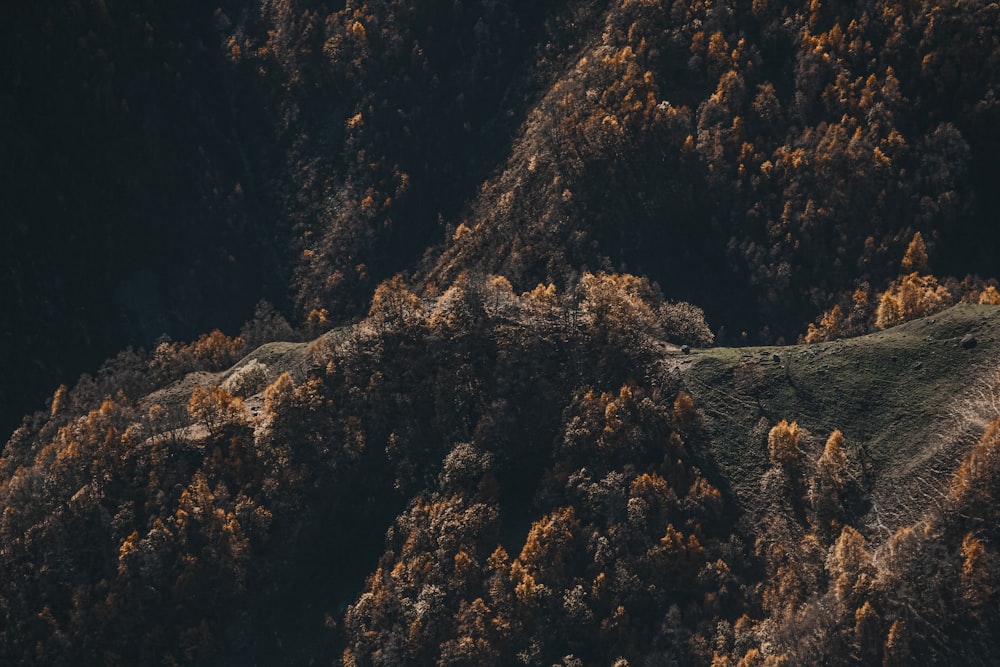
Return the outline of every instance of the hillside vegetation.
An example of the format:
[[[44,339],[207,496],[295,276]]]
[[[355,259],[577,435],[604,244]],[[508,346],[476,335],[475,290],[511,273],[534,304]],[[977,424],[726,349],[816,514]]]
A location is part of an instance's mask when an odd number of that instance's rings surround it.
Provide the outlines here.
[[[822,312],[836,305],[847,312],[854,291],[880,292],[895,275],[904,246],[920,230],[942,275],[996,275],[1000,105],[997,101],[1000,11],[994,2],[671,2],[570,0],[542,3],[516,0],[437,3],[394,0],[222,2],[214,5],[188,1],[153,7],[116,0],[42,0],[12,8],[3,26],[6,131],[0,134],[0,170],[9,186],[0,250],[6,278],[0,283],[0,358],[19,386],[0,385],[8,431],[49,392],[128,345],[151,348],[161,333],[185,340],[217,327],[233,334],[264,297],[297,323],[326,327],[363,315],[377,284],[398,272],[415,272],[420,283],[443,289],[463,271],[502,274],[521,292],[541,282],[567,288],[585,271],[631,272],[658,281],[667,297],[697,303],[728,342],[791,342]]]
[[[708,666],[1000,664],[1000,610],[1000,409],[998,241],[1000,7],[989,0],[729,3],[698,0],[416,1],[392,0],[130,3],[119,0],[42,0],[12,8],[3,22],[0,167],[10,194],[0,212],[0,428],[18,423],[0,456],[0,663],[51,665],[704,665]]]
[[[576,295],[541,290],[516,296],[504,280],[461,280],[431,302],[421,301],[398,280],[380,287],[369,315],[357,325],[304,344],[266,344],[223,372],[213,371],[240,355],[239,342],[221,337],[132,359],[105,375],[101,391],[86,383],[54,396],[50,413],[16,432],[0,458],[4,579],[0,585],[4,614],[0,651],[8,662],[75,662],[259,664],[487,664],[672,660],[690,664],[799,664],[840,655],[844,665],[919,656],[924,663],[991,662],[997,655],[992,636],[976,630],[995,622],[996,418],[996,307],[964,306],[864,338],[822,345],[696,349],[687,357],[673,344],[696,331],[669,328],[654,315],[661,306],[641,282],[605,275],[588,277]],[[130,383],[191,358],[186,376]],[[959,343],[970,332],[981,342],[973,349]]]

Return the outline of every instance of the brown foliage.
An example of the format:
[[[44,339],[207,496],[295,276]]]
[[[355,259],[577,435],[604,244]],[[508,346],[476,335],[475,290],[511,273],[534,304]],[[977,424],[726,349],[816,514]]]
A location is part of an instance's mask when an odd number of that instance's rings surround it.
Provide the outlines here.
[[[875,326],[880,329],[888,328],[916,318],[927,316],[942,310],[951,304],[952,295],[946,287],[940,284],[934,276],[920,274],[913,272],[898,279],[881,295],[876,311]]]
[[[380,331],[392,330],[412,325],[418,322],[421,317],[423,308],[419,298],[411,292],[399,274],[380,284],[375,291],[368,314],[368,321]]]
[[[1000,293],[994,285],[988,285],[980,292],[977,298],[977,302],[981,305],[1000,305]]]
[[[908,274],[912,273],[925,274],[929,272],[929,265],[928,256],[922,234],[918,231],[914,235],[908,246],[901,263],[901,274]]]
[[[593,326],[608,332],[614,338],[627,345],[641,345],[645,336],[663,334],[654,309],[656,296],[648,280],[627,274],[608,274],[603,272],[596,274],[585,273],[580,280],[580,311],[585,320]]]
[[[956,506],[974,508],[978,511],[986,511],[988,516],[994,512],[989,511],[996,498],[994,482],[1000,469],[1000,417],[990,423],[985,432],[953,476],[948,494],[948,500]]]
[[[973,610],[980,609],[992,598],[994,593],[992,581],[995,577],[995,568],[990,564],[991,557],[987,552],[982,543],[972,532],[966,534],[962,541],[960,552],[963,561],[961,571],[961,580],[964,596]]]
[[[843,610],[850,611],[856,609],[864,600],[874,581],[874,572],[871,555],[867,542],[859,532],[850,526],[845,526],[827,556],[826,567],[831,579],[831,586],[836,600]]]
[[[667,339],[677,343],[700,347],[710,346],[714,341],[715,337],[705,320],[704,312],[701,308],[685,302],[664,302],[658,307],[657,312],[660,324]]]
[[[295,388],[293,379],[290,373],[284,371],[264,390],[264,413],[272,419],[277,416],[286,413],[291,407]]]
[[[876,663],[880,654],[883,632],[881,618],[867,599],[855,612],[853,633],[854,641],[861,659],[869,664]]]
[[[564,507],[557,510],[533,523],[519,555],[511,565],[510,574],[518,600],[529,607],[539,604],[546,592],[563,588],[567,582],[567,560],[571,558],[574,536],[579,530],[579,524],[571,507]]]
[[[227,337],[220,330],[216,330],[202,336],[188,347],[188,352],[199,366],[203,365],[211,370],[220,370],[229,366],[239,359],[245,348],[244,342],[241,337],[231,338]]]
[[[810,344],[839,339],[843,336],[842,330],[844,317],[839,305],[834,305],[831,309],[825,312],[821,317],[818,328],[815,324],[810,323],[805,337],[805,342]]]
[[[226,426],[244,424],[247,418],[246,409],[242,399],[233,396],[224,389],[217,386],[212,386],[207,389],[203,387],[195,387],[192,391],[187,407],[188,413],[193,420],[205,426],[211,436],[216,436]]]
[[[889,285],[888,289],[880,295],[875,314],[875,326],[879,329],[889,328],[910,320],[930,315],[944,309],[952,304],[959,295],[954,295],[932,275],[928,274],[927,254],[922,235],[917,231],[908,247],[903,259],[901,275]]]
[[[907,634],[905,627],[899,620],[895,620],[890,627],[884,643],[883,663],[883,667],[903,667],[910,664],[911,656]]]
[[[811,344],[862,335],[871,331],[873,315],[871,311],[868,285],[865,284],[857,288],[851,293],[850,305],[845,311],[838,303],[823,313],[820,318],[818,324],[810,323],[803,341]]]
[[[808,496],[819,526],[824,530],[834,527],[833,523],[844,515],[843,496],[850,480],[851,473],[846,453],[844,449],[844,439],[840,430],[835,430],[828,438],[822,454],[816,463],[815,471],[809,486]]]
[[[336,623],[336,607],[371,574],[343,624],[344,664],[616,664],[708,664],[810,664],[827,661],[907,661],[908,641],[932,658],[969,654],[931,629],[959,627],[965,616],[947,592],[995,582],[994,434],[987,434],[965,463],[941,512],[873,552],[837,505],[851,465],[835,432],[812,469],[795,423],[780,422],[769,433],[768,451],[782,494],[749,536],[736,527],[722,467],[705,445],[691,397],[673,393],[643,346],[665,339],[702,346],[712,339],[699,308],[665,301],[653,282],[625,271],[652,272],[670,290],[690,289],[751,331],[782,330],[832,303],[809,340],[849,335],[867,322],[870,304],[843,291],[865,279],[883,285],[904,224],[962,235],[972,186],[963,170],[995,134],[987,91],[995,57],[996,9],[987,3],[750,3],[403,3],[395,1],[303,6],[282,0],[216,19],[231,65],[269,90],[264,106],[280,128],[279,165],[292,174],[271,193],[298,226],[298,310],[316,332],[362,312],[373,291],[368,319],[336,345],[315,347],[298,387],[286,373],[265,390],[263,427],[251,430],[238,400],[209,388],[194,391],[187,408],[213,435],[211,446],[189,441],[183,414],[127,407],[146,391],[88,406],[60,391],[42,427],[26,426],[3,452],[0,661],[12,664],[196,662],[336,658],[339,639],[315,639]],[[926,250],[917,236],[879,309],[883,324],[925,312],[958,295],[926,275]],[[191,345],[163,344],[150,365],[165,380],[191,370],[224,368],[242,352],[237,340],[214,333]],[[432,234],[443,242],[415,269],[433,289],[418,293],[392,272],[419,265],[419,239]],[[759,365],[745,364],[737,380],[757,394],[763,381]],[[812,481],[810,508],[784,468]],[[525,544],[512,564],[499,542],[517,542],[519,526]],[[504,272],[479,286],[468,270]],[[748,566],[747,541],[756,538],[761,561]],[[291,620],[274,613],[291,605],[302,612]],[[385,547],[377,567],[364,554]],[[655,378],[656,390],[628,378]],[[283,180],[265,169],[259,183]],[[975,603],[988,623],[991,605]]]
[[[682,433],[688,433],[697,425],[699,418],[693,399],[690,394],[684,391],[679,391],[674,401],[671,418],[674,428]]]
[[[799,435],[797,422],[788,423],[787,420],[782,420],[771,429],[768,435],[768,451],[772,464],[794,469],[801,457],[801,453],[798,447]]]

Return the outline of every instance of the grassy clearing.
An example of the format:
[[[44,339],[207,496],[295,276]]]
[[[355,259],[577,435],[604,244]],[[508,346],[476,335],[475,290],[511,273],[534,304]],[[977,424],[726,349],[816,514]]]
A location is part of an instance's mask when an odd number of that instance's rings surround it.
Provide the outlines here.
[[[349,327],[337,327],[310,342],[273,342],[262,345],[246,355],[229,369],[213,373],[201,371],[190,373],[183,378],[147,396],[142,403],[146,406],[159,404],[178,414],[183,414],[192,390],[196,387],[222,386],[229,377],[249,363],[254,360],[267,367],[267,382],[272,382],[283,372],[290,372],[297,384],[307,378],[309,363],[309,358],[315,349],[321,346],[336,346],[349,333]],[[248,401],[255,407],[262,405],[263,397],[259,394]]]
[[[1000,307],[961,305],[929,318],[912,321],[888,330],[853,339],[820,344],[777,347],[720,348],[691,351],[694,362],[684,376],[685,386],[703,412],[717,461],[743,503],[751,502],[767,465],[766,438],[769,427],[781,419],[795,420],[813,436],[803,441],[806,449],[817,449],[835,427],[844,433],[849,450],[861,461],[875,497],[890,497],[901,490],[919,462],[938,456],[949,412],[983,374],[996,369],[1000,335]],[[977,337],[977,347],[963,350],[959,342],[966,333]]]

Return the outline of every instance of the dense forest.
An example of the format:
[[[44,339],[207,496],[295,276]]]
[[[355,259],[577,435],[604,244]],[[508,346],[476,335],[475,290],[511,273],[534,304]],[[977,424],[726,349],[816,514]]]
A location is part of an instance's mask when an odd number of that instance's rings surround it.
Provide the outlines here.
[[[995,363],[1000,245],[1000,5],[984,0],[773,3],[632,0],[411,2],[397,0],[126,3],[119,0],[40,0],[3,9],[0,170],[7,187],[0,226],[0,423],[6,443],[0,455],[0,662],[7,664],[676,665],[997,664],[1000,615],[1000,374]]]

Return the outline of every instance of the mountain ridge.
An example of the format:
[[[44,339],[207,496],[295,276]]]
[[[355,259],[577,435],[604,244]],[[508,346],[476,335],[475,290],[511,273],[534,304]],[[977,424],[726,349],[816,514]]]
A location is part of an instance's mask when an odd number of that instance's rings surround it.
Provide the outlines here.
[[[44,664],[616,665],[738,666],[1000,663],[1000,607],[1000,385],[997,380],[998,231],[1000,6],[988,0],[749,3],[629,0],[407,2],[391,0],[221,2],[139,6],[120,0],[41,0],[15,8],[3,23],[0,166],[9,188],[0,226],[0,427],[52,396],[11,434],[0,457],[0,663]],[[72,379],[118,348],[94,374]]]

